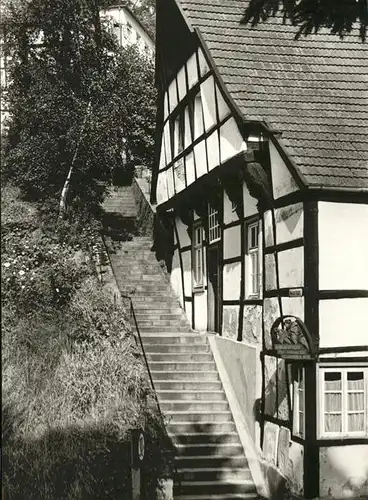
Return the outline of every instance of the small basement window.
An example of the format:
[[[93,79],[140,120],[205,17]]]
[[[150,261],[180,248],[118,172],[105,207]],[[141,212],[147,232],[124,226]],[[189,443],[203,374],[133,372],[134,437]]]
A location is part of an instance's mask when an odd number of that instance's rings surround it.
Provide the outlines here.
[[[320,429],[319,433],[321,437],[359,437],[368,435],[368,368],[362,367],[346,367],[342,368],[334,367],[321,368],[319,372],[320,414],[319,419]]]

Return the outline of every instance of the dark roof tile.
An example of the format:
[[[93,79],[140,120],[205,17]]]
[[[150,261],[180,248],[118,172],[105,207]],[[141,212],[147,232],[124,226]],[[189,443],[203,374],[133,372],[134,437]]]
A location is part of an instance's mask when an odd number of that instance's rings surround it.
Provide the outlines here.
[[[297,28],[283,22],[280,15],[254,27],[240,23],[247,3],[243,0],[179,0],[190,23],[201,31],[221,76],[234,101],[246,119],[265,122],[273,129],[282,132],[281,144],[288,152],[298,169],[310,185],[351,188],[368,188],[368,46],[360,41],[357,30],[342,39],[325,29],[297,40],[293,39]]]

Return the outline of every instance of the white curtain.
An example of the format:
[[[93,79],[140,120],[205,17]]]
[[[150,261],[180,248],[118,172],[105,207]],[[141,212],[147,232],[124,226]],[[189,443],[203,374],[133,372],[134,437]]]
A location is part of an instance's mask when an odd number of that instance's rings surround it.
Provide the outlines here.
[[[325,406],[324,410],[325,414],[325,432],[342,432],[342,376],[341,372],[325,372]]]

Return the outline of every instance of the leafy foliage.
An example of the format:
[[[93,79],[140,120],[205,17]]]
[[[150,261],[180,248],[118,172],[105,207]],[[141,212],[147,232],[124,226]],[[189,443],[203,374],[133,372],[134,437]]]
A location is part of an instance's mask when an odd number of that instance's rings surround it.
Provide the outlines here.
[[[7,97],[7,104],[11,117],[3,166],[4,180],[11,180],[35,200],[58,200],[71,165],[74,164],[68,200],[70,209],[79,212],[95,210],[103,198],[106,184],[111,180],[113,169],[125,169],[128,162],[151,164],[153,157],[153,138],[155,115],[155,98],[152,63],[141,57],[135,48],[119,49],[115,40],[99,23],[98,2],[77,0],[32,0],[8,11],[6,18],[6,47],[13,60],[10,69],[11,82]],[[127,153],[122,157],[123,149]]]
[[[259,0],[250,0],[249,4],[245,12],[243,21],[246,23],[251,22],[253,26],[274,16],[281,11],[285,22],[288,18],[293,25],[299,26],[299,30],[296,36],[297,39],[302,35],[307,35],[318,31],[323,27],[330,29],[331,33],[336,34],[343,37],[351,32],[355,23],[359,23],[360,28],[359,33],[361,40],[365,41],[368,22],[368,5],[366,0]]]

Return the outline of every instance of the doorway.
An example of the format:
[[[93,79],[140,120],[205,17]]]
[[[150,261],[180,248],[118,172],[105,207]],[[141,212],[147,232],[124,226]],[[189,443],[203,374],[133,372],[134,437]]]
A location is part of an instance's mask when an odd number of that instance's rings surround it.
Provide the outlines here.
[[[221,284],[220,263],[219,259],[220,255],[218,243],[209,247],[207,256],[208,282],[208,331],[212,331],[220,333],[221,323]]]

